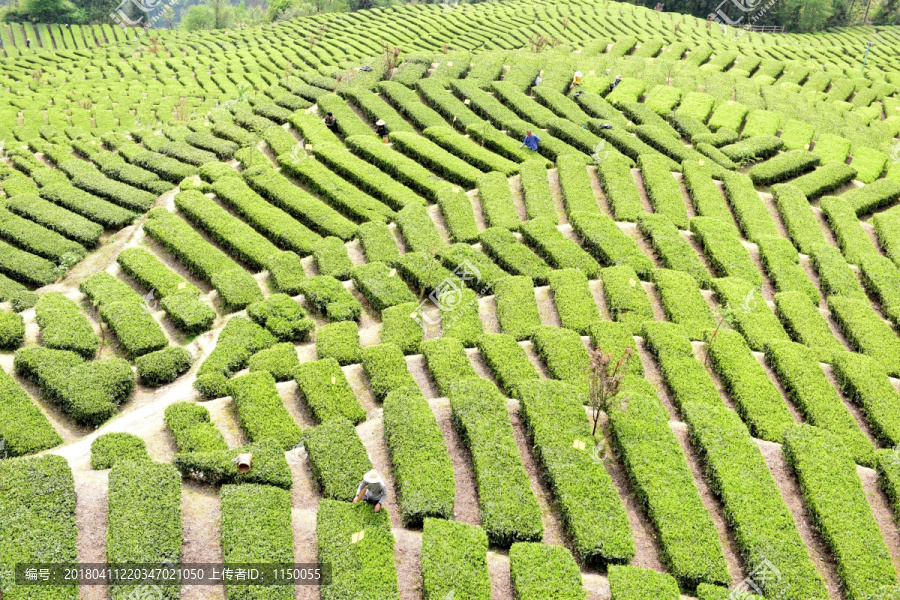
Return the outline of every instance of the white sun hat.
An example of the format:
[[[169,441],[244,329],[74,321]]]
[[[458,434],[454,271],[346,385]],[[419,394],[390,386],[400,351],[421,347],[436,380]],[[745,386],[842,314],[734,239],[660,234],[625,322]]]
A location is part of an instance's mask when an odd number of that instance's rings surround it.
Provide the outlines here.
[[[370,483],[381,483],[381,478],[377,470],[373,469],[366,473],[363,478],[365,482]]]
[[[375,124],[378,126],[382,126],[386,124],[385,123],[383,120],[379,119]]]
[[[577,77],[582,77],[582,72],[580,71],[576,71],[574,75]]]

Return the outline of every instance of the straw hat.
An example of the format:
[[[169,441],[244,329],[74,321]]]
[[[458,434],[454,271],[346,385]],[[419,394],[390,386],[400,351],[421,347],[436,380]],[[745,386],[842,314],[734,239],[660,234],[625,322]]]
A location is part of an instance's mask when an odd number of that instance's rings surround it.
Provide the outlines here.
[[[381,483],[381,478],[378,472],[373,469],[366,473],[363,478],[365,482],[370,483]]]
[[[580,71],[576,71],[574,75],[577,77],[582,77],[582,72]]]
[[[385,123],[383,120],[379,119],[375,124],[378,126],[382,126],[386,124]]]

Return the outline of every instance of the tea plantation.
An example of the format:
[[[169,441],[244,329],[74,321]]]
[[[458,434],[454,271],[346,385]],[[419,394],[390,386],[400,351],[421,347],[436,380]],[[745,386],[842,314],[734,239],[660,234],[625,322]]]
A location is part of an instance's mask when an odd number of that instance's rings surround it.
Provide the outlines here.
[[[312,16],[260,27],[193,33],[11,23],[0,28],[0,547],[0,598],[22,599],[645,600],[899,600],[900,580],[900,29],[853,27],[819,34],[762,34],[618,2],[528,1],[427,4]],[[15,574],[16,564],[73,563],[324,563],[331,575],[326,585],[92,585],[30,585]],[[382,506],[353,502],[365,472],[378,470],[387,493]],[[528,131],[540,138],[533,151],[523,142]]]

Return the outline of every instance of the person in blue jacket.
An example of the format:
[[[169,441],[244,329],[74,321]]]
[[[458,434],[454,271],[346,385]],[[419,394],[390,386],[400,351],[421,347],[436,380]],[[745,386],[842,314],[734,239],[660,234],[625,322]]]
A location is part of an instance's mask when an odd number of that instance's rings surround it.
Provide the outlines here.
[[[535,151],[538,149],[538,143],[540,140],[540,138],[532,133],[532,130],[528,129],[526,132],[526,135],[522,144],[520,147],[524,146],[529,148],[530,150]]]

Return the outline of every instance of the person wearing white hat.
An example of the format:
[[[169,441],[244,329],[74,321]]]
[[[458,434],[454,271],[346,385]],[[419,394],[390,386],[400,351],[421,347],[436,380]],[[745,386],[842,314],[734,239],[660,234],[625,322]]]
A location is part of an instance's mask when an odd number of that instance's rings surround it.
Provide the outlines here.
[[[376,134],[383,138],[387,137],[388,133],[388,128],[383,120],[380,119],[375,122],[376,128]]]
[[[374,511],[377,512],[381,509],[383,503],[386,498],[386,490],[382,479],[377,471],[373,469],[363,475],[363,480],[358,487],[356,496],[353,502],[355,504],[362,500],[374,505]]]
[[[571,89],[578,85],[581,85],[583,75],[581,71],[576,71],[573,76],[573,79],[569,89]]]

